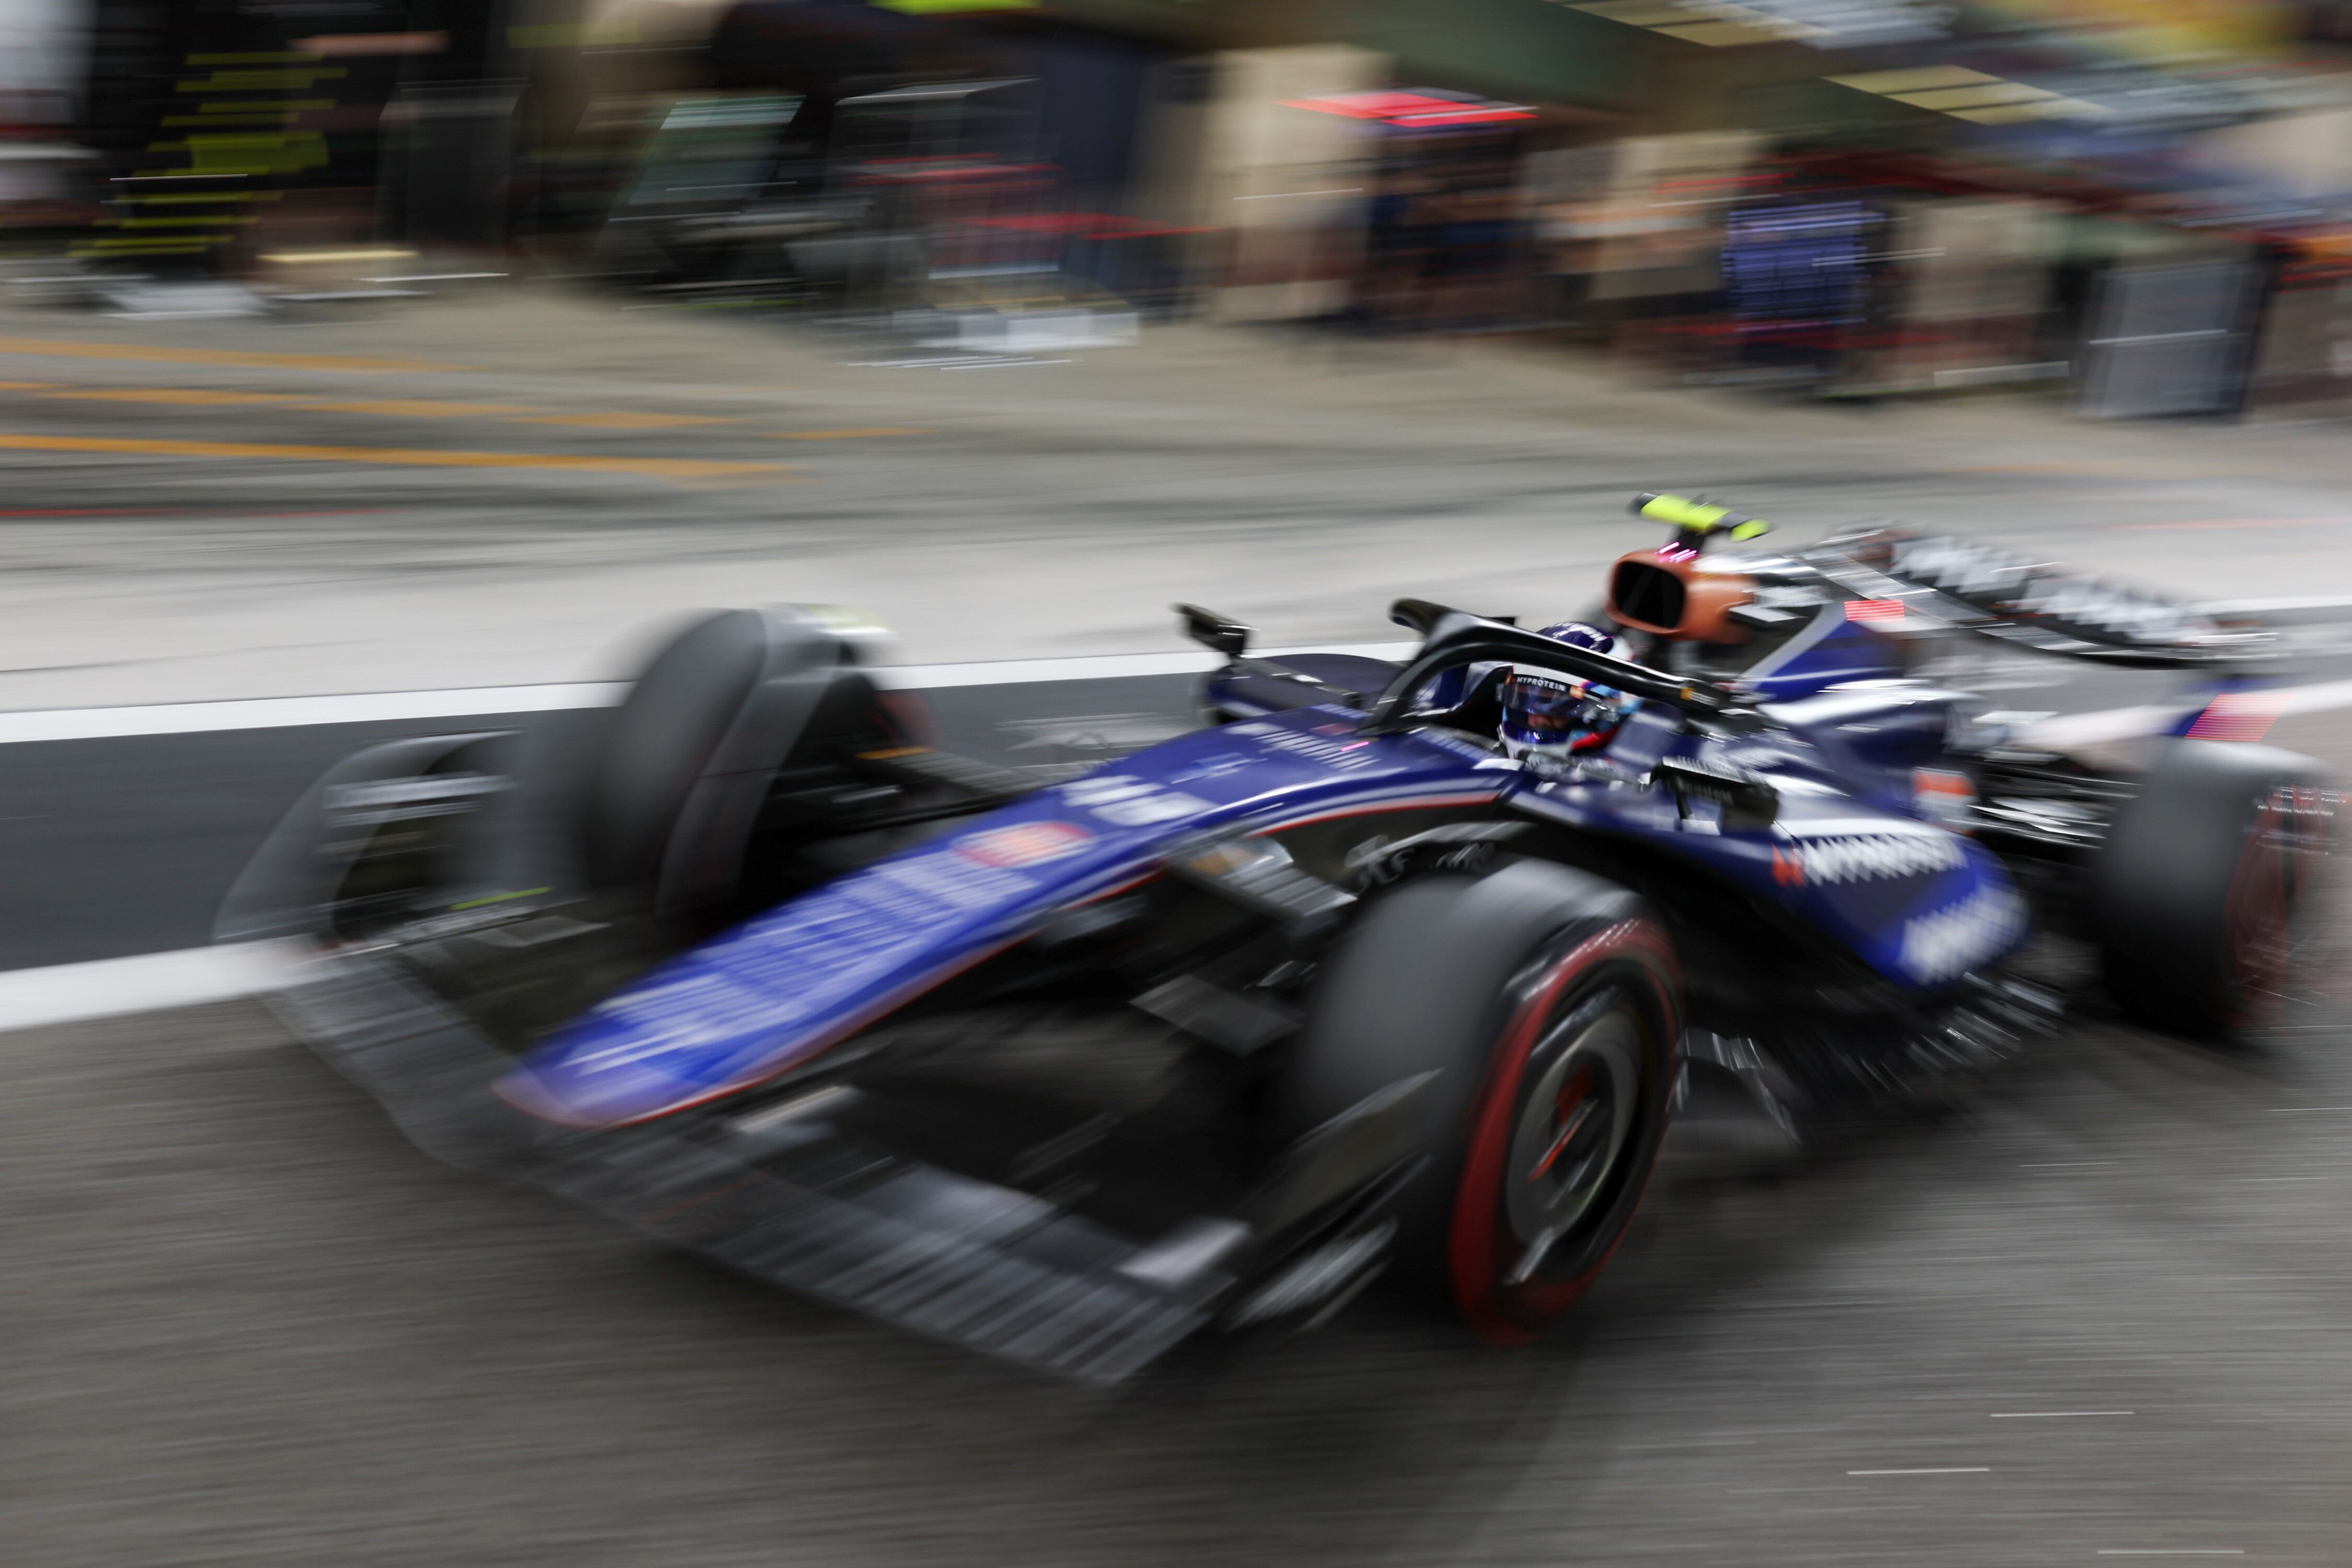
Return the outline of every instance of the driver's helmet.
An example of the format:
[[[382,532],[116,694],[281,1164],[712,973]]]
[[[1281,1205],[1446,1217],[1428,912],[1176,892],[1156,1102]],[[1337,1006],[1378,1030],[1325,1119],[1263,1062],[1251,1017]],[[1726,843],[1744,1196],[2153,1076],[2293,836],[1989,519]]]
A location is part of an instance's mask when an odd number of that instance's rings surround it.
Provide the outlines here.
[[[1567,755],[1591,752],[1606,746],[1640,701],[1607,686],[1555,674],[1514,668],[1503,685],[1501,736],[1511,754]],[[1623,657],[1620,641],[1602,629],[1583,623],[1566,623],[1542,629],[1540,634],[1571,646],[1615,657]]]

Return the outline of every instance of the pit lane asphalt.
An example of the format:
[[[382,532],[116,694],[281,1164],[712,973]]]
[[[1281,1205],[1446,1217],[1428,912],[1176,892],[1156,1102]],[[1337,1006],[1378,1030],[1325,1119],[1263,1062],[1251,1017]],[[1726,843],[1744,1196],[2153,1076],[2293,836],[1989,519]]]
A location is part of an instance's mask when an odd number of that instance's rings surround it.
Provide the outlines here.
[[[751,1285],[542,1198],[436,1167],[249,1002],[0,1036],[0,1330],[11,1350],[0,1393],[8,1560],[37,1564],[2096,1564],[2115,1553],[2240,1553],[2248,1563],[2337,1565],[2352,1535],[2352,1080],[2340,889],[2312,994],[2263,1049],[2225,1056],[2096,1022],[1863,1142],[1772,1162],[1677,1152],[1609,1276],[1564,1331],[1523,1351],[1490,1351],[1394,1303],[1368,1299],[1320,1334],[1200,1342],[1108,1395],[1049,1383]],[[2352,724],[2296,720],[2275,737],[2347,771]],[[284,733],[218,739],[295,752],[352,738]]]

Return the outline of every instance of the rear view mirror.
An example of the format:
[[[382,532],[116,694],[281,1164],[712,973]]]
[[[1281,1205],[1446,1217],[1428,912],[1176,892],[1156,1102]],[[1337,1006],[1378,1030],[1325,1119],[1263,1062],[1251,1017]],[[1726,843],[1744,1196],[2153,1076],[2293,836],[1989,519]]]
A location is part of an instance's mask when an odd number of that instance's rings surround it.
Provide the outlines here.
[[[1230,658],[1239,659],[1246,652],[1252,634],[1252,628],[1196,605],[1179,604],[1171,606],[1182,617],[1185,634],[1196,642]]]

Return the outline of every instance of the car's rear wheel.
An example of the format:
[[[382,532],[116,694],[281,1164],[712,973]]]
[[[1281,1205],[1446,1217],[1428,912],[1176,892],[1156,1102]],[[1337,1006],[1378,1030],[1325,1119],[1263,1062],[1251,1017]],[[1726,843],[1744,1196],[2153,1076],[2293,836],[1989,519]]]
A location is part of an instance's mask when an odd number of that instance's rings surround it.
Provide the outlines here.
[[[2330,809],[2315,763],[2272,748],[2184,740],[2170,749],[2113,823],[2093,873],[2093,910],[2107,989],[2126,1013],[2151,1026],[2200,1037],[2227,1037],[2258,1028],[2274,1017],[2284,994],[2314,876],[2328,847]]]
[[[1277,1094],[1286,1119],[1298,1128],[1321,1124],[1389,1086],[1428,1075],[1420,1142],[1428,1163],[1401,1200],[1397,1254],[1402,1271],[1447,1300],[1485,1337],[1507,1343],[1529,1338],[1588,1291],[1631,1223],[1665,1131],[1680,1016],[1679,981],[1670,941],[1652,915],[1626,890],[1561,867],[1523,860],[1480,880],[1437,877],[1403,887],[1367,913],[1331,958],[1316,1010]]]

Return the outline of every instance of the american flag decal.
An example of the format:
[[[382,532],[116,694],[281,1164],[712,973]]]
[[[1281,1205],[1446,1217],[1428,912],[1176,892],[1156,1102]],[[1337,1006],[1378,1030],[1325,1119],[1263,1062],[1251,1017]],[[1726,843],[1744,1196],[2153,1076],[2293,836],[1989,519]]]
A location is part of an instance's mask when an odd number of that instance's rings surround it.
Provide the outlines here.
[[[2260,742],[2283,712],[2288,696],[2284,690],[2227,691],[2217,696],[2197,718],[2186,732],[2189,738],[2234,742]]]

